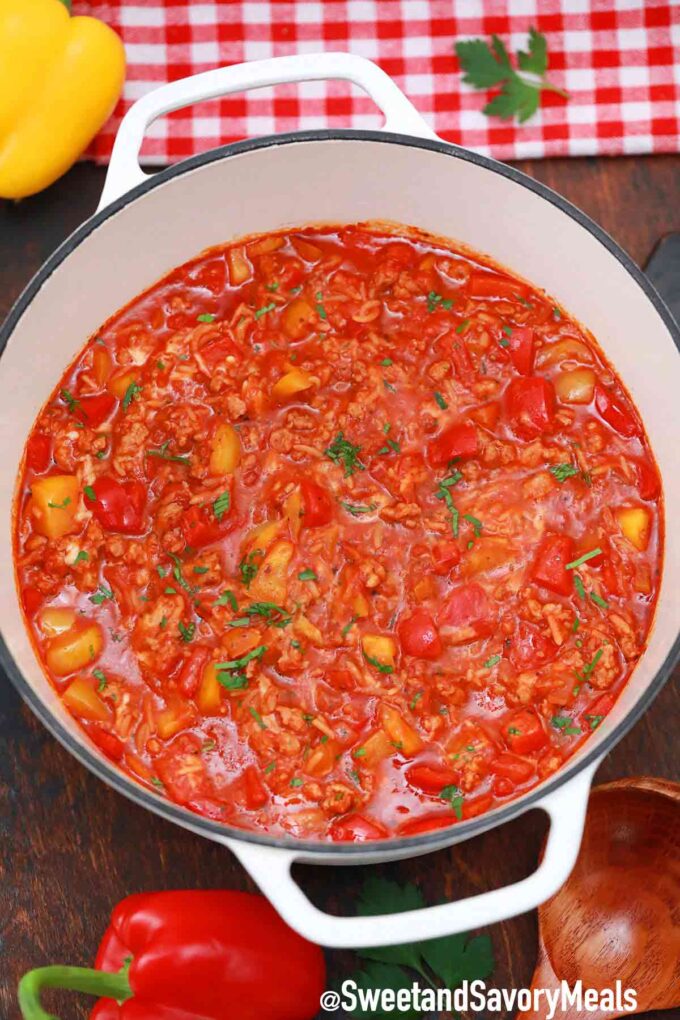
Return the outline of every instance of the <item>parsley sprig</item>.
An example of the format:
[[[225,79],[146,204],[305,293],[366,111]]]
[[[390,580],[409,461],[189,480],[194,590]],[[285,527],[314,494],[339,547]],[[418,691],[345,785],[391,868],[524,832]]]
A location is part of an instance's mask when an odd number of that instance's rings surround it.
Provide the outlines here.
[[[492,943],[488,935],[471,936],[465,933],[402,945],[357,949],[357,954],[364,962],[361,970],[353,976],[359,990],[369,990],[410,988],[413,982],[413,970],[431,987],[446,987],[452,990],[467,982],[487,979],[493,972],[495,963]],[[411,884],[403,886],[387,879],[373,878],[365,882],[358,904],[358,913],[363,916],[396,913],[423,908],[426,904],[423,895],[417,887]],[[412,1011],[401,1016],[420,1017],[421,1013]],[[352,1016],[365,1016],[359,1005]]]
[[[549,91],[569,99],[568,93],[547,79],[548,59],[546,38],[533,27],[529,31],[528,49],[517,53],[517,68],[513,66],[505,45],[497,35],[493,35],[491,45],[484,39],[465,40],[456,43],[455,50],[464,74],[463,81],[477,89],[485,90],[500,85],[500,91],[496,93],[483,109],[484,114],[508,120],[516,116],[522,124],[535,114],[540,104],[542,92]]]
[[[361,447],[353,444],[344,438],[344,432],[339,432],[329,447],[324,452],[327,457],[336,464],[344,466],[345,477],[351,476],[358,470],[365,470],[365,466],[359,458]]]

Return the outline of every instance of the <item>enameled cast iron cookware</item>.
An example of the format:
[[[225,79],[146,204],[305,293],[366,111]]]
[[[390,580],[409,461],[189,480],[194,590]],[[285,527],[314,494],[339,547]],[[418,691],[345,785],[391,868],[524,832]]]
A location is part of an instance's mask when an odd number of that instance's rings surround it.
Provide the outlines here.
[[[395,221],[455,239],[494,258],[546,290],[593,332],[630,390],[644,420],[662,475],[667,509],[680,506],[680,477],[676,444],[680,373],[678,330],[653,288],[627,255],[588,217],[544,186],[509,167],[439,140],[391,80],[373,63],[344,53],[280,58],[215,70],[161,87],[138,102],[127,115],[118,134],[99,209],[48,260],[17,302],[0,335],[0,458],[3,480],[0,498],[3,663],[22,696],[57,739],[96,775],[143,807],[231,849],[291,926],[312,940],[334,947],[391,944],[461,931],[504,919],[532,908],[553,894],[570,873],[578,851],[591,778],[601,758],[641,716],[667,677],[679,647],[680,529],[667,527],[664,575],[649,645],[611,714],[564,769],[524,796],[485,815],[430,834],[361,845],[322,844],[245,832],[202,818],[137,785],[89,743],[45,679],[26,632],[15,589],[11,529],[12,503],[24,442],[33,421],[68,362],[105,319],[164,274],[206,248],[241,235],[318,222]],[[550,815],[550,834],[539,870],[518,883],[463,900],[389,917],[333,917],[313,907],[289,873],[294,861],[334,864],[367,863],[411,857],[451,845],[518,816],[537,806]],[[383,130],[312,131],[267,137],[221,147],[148,177],[138,166],[139,149],[148,124],[166,112],[207,98],[275,84],[322,79],[347,79],[367,92],[386,116]]]

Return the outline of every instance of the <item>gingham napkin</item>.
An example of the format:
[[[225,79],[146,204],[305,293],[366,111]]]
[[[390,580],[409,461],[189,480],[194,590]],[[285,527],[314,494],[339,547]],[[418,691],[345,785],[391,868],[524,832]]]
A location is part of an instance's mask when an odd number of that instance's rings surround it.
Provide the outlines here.
[[[124,95],[114,115],[92,145],[89,154],[99,162],[107,161],[120,117],[132,102],[159,84],[222,65],[287,54],[334,50],[350,51],[376,61],[396,82],[441,137],[504,160],[553,156],[665,152],[680,151],[680,2],[676,0],[335,0],[270,0],[266,2],[231,2],[227,0],[74,0],[74,14],[92,13],[115,28],[125,41],[128,65]],[[381,120],[370,100],[347,84],[314,82],[247,93],[181,110],[151,126],[142,153],[146,163],[165,164],[239,138],[303,129],[377,127]],[[481,111],[488,97],[464,84],[453,48],[457,40],[497,33],[513,52],[524,46],[531,25],[547,37],[551,80],[571,93],[568,101],[547,93],[539,112],[524,125],[486,117]]]

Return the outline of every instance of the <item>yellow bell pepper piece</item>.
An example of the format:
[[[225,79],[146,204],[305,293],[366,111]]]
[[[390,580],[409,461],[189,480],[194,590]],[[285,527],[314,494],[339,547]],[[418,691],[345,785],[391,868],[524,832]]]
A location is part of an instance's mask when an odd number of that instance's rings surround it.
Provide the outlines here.
[[[0,0],[0,197],[16,200],[41,191],[68,170],[110,116],[122,90],[125,72],[125,56],[122,41],[111,28],[92,17],[72,17],[62,0]]]

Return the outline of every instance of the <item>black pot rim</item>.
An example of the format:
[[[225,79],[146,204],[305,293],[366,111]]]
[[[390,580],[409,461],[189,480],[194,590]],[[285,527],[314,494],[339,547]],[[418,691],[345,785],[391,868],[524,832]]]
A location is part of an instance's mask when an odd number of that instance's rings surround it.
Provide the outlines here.
[[[92,773],[127,798],[167,820],[217,841],[228,839],[297,853],[302,858],[329,858],[328,863],[360,863],[361,858],[388,859],[396,855],[413,856],[458,842],[524,814],[610,751],[642,716],[667,680],[680,653],[679,632],[655,678],[612,732],[579,759],[522,797],[481,816],[421,836],[397,837],[364,843],[335,843],[270,836],[215,822],[158,797],[118,771],[76,739],[39,698],[20,671],[0,631],[0,662],[23,700],[57,740]],[[65,259],[108,218],[158,186],[208,164],[243,153],[297,143],[350,140],[411,147],[432,151],[485,168],[538,195],[577,222],[613,255],[653,305],[680,351],[680,329],[648,278],[621,247],[595,221],[550,188],[510,166],[446,142],[372,130],[319,130],[275,135],[228,144],[190,158],[157,173],[119,197],[78,227],[51,255],[21,293],[0,330],[0,358],[18,322],[40,288]]]

